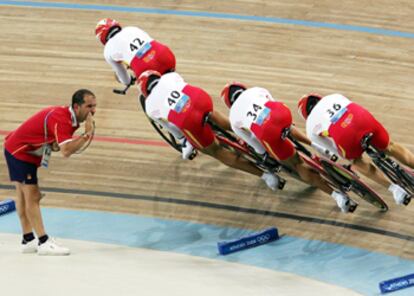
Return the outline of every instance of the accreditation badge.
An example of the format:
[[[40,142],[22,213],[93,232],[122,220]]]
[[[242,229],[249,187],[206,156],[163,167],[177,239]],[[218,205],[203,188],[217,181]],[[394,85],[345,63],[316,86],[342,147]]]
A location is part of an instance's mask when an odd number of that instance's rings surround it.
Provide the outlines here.
[[[41,166],[47,168],[48,168],[48,166],[52,151],[52,146],[47,144],[43,146],[43,150],[41,162]]]

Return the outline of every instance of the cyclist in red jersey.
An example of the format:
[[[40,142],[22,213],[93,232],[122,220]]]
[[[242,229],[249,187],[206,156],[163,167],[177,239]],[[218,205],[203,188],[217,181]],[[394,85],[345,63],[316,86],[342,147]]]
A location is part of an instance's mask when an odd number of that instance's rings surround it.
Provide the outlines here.
[[[117,80],[126,85],[134,84],[135,80],[140,74],[147,70],[154,70],[162,74],[174,71],[176,66],[176,60],[172,51],[165,45],[155,40],[144,31],[137,27],[122,27],[120,23],[113,19],[107,18],[99,21],[96,26],[95,31],[96,38],[104,45],[104,58],[109,63],[116,74]],[[129,67],[134,73],[134,77],[129,75],[128,70]]]
[[[386,153],[394,157],[406,165],[413,169],[414,167],[414,154],[400,144],[390,140],[389,134],[383,126],[369,111],[340,94],[332,94],[325,97],[315,93],[311,93],[302,97],[298,104],[298,109],[299,113],[306,121],[306,127],[307,135],[311,140],[314,147],[323,153],[327,152],[338,155],[345,159],[352,161],[353,165],[363,174],[369,178],[388,188],[392,194],[397,204],[408,204],[410,196],[402,187],[392,183],[376,168],[372,162],[363,155],[364,152],[361,143],[362,139],[368,134],[372,134],[371,144],[377,149]]]

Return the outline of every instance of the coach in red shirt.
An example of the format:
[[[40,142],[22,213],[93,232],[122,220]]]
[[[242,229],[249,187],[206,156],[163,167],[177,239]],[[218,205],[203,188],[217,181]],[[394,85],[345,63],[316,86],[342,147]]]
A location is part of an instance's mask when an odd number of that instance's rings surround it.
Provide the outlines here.
[[[17,129],[6,136],[4,147],[4,151],[11,181],[15,182],[17,195],[16,205],[23,233],[22,248],[23,253],[37,253],[41,255],[67,255],[71,252],[67,248],[57,245],[55,241],[46,234],[44,227],[40,209],[41,192],[38,185],[37,170],[39,166],[47,167],[51,152],[60,150],[64,157],[68,157],[80,149],[92,136],[93,128],[93,117],[96,107],[96,97],[90,90],[80,89],[73,94],[71,106],[56,106],[48,107],[40,111],[21,124]],[[85,122],[85,131],[81,137],[71,138],[81,122]],[[39,239],[37,244],[33,233],[33,229]]]

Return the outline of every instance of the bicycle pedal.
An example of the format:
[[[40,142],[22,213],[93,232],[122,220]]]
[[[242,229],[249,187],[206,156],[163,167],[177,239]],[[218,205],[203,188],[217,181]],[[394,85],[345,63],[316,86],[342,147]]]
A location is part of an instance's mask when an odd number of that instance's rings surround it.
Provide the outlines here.
[[[193,160],[198,154],[197,150],[194,150],[191,155],[190,155],[188,159],[191,160]]]
[[[352,165],[350,164],[343,164],[342,167],[349,171],[353,172],[351,168],[352,168]]]
[[[343,184],[342,187],[343,192],[347,192],[351,191],[352,187],[352,184],[350,183],[345,183],[347,184]]]
[[[398,169],[399,169],[399,164],[393,161],[391,164],[393,168]]]
[[[356,209],[358,206],[358,204],[352,204],[351,206],[350,204],[348,211],[349,213],[353,213]]]
[[[411,200],[411,196],[408,196],[404,199],[403,203],[406,207],[410,202]]]
[[[284,187],[286,183],[286,180],[281,178],[279,178],[278,189],[282,190]]]

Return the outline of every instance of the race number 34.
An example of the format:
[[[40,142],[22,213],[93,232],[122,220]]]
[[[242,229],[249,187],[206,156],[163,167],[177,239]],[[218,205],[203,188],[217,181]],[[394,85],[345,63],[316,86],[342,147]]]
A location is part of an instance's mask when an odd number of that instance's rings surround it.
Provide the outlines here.
[[[262,106],[255,104],[253,104],[253,112],[251,111],[247,112],[246,116],[249,117],[253,117],[253,121],[255,121],[257,117],[258,112],[263,109]]]

